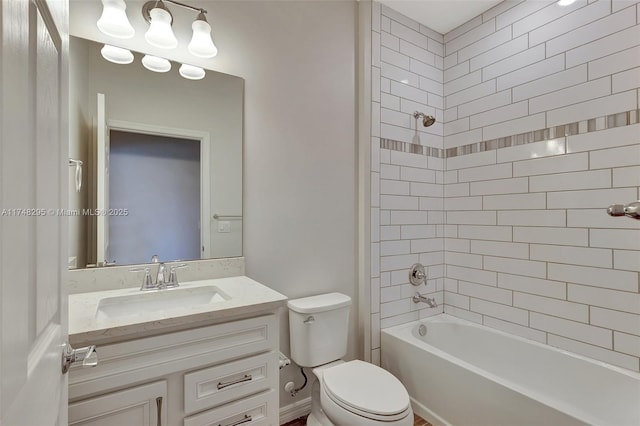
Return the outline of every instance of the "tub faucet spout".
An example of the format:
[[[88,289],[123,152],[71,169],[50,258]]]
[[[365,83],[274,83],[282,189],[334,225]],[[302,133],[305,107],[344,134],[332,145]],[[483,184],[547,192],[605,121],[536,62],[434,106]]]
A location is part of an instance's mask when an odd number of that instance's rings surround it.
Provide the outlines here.
[[[437,303],[434,298],[430,298],[422,295],[420,293],[416,292],[412,299],[414,303],[418,303],[423,302],[427,304],[430,308],[434,308],[437,307]]]

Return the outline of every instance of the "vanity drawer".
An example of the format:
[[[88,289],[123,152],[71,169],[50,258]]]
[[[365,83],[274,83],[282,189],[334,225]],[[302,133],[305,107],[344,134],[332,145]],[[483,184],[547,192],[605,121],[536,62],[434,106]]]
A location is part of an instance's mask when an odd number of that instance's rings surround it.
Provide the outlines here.
[[[278,426],[279,411],[278,396],[273,388],[272,390],[235,402],[195,415],[185,418],[184,422],[184,426]]]
[[[262,391],[277,388],[278,380],[278,352],[270,352],[196,371],[184,375],[184,405],[185,413],[189,414],[229,402]]]
[[[274,314],[227,323],[107,345],[98,346],[100,361],[97,367],[89,369],[71,368],[69,380],[69,400],[74,400],[138,382],[142,382],[165,376],[172,373],[187,371],[207,365],[220,364],[242,357],[273,351],[278,347],[277,321]]]

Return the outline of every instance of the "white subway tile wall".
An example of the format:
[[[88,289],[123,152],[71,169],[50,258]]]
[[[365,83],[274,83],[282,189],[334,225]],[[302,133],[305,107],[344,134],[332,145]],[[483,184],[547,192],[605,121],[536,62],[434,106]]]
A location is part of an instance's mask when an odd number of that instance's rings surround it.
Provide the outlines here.
[[[383,6],[373,10],[372,65],[372,98],[372,135],[389,139],[372,157],[372,215],[379,215],[379,230],[372,230],[372,331],[443,312],[640,372],[640,221],[624,217],[608,217],[604,211],[609,204],[630,202],[640,199],[640,2],[611,0],[580,0],[565,8],[552,1],[507,1],[442,36]],[[408,269],[416,260],[426,264],[429,274],[428,284],[415,287],[408,285]],[[414,109],[437,115],[439,127],[415,130]],[[436,298],[440,305],[435,309],[413,304],[409,299],[415,290]],[[372,336],[372,359],[377,360],[379,337]],[[411,143],[429,147],[428,151],[409,147]]]
[[[439,305],[443,304],[444,272],[444,172],[443,145],[444,125],[443,36],[382,5],[372,8],[372,50],[372,108],[375,112],[372,117],[373,154],[371,158],[371,224],[380,228],[371,231],[372,253],[371,266],[371,360],[379,362],[380,328],[400,324],[443,312],[443,308],[433,309],[422,303],[417,305],[410,300],[415,291],[434,297]],[[408,271],[411,265],[419,261],[427,267],[429,275],[427,282],[418,287],[410,286]],[[412,116],[415,110],[437,117],[436,124],[426,128]],[[404,152],[400,149],[385,149],[414,144],[411,152]],[[389,147],[384,144],[387,140],[394,141]]]

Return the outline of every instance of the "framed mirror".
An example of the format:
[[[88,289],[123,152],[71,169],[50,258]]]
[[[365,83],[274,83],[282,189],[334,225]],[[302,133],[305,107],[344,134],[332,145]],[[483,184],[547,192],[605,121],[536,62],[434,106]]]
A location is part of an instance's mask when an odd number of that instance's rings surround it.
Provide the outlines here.
[[[150,71],[141,64],[142,55],[134,52],[134,62],[125,65],[108,62],[101,55],[102,44],[71,36],[70,41],[69,236],[69,268],[148,263],[154,254],[164,261],[242,256],[242,163],[244,82],[241,78],[208,70],[202,80],[187,80],[178,73],[179,64],[172,63],[171,71],[160,73]],[[81,161],[81,177],[77,172]]]

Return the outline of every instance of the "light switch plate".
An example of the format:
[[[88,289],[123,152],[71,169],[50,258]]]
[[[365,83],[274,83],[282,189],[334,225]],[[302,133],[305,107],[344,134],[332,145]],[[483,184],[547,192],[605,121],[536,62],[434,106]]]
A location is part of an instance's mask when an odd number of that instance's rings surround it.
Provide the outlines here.
[[[231,231],[231,223],[228,221],[219,221],[218,224],[218,232],[221,233],[230,233]]]

